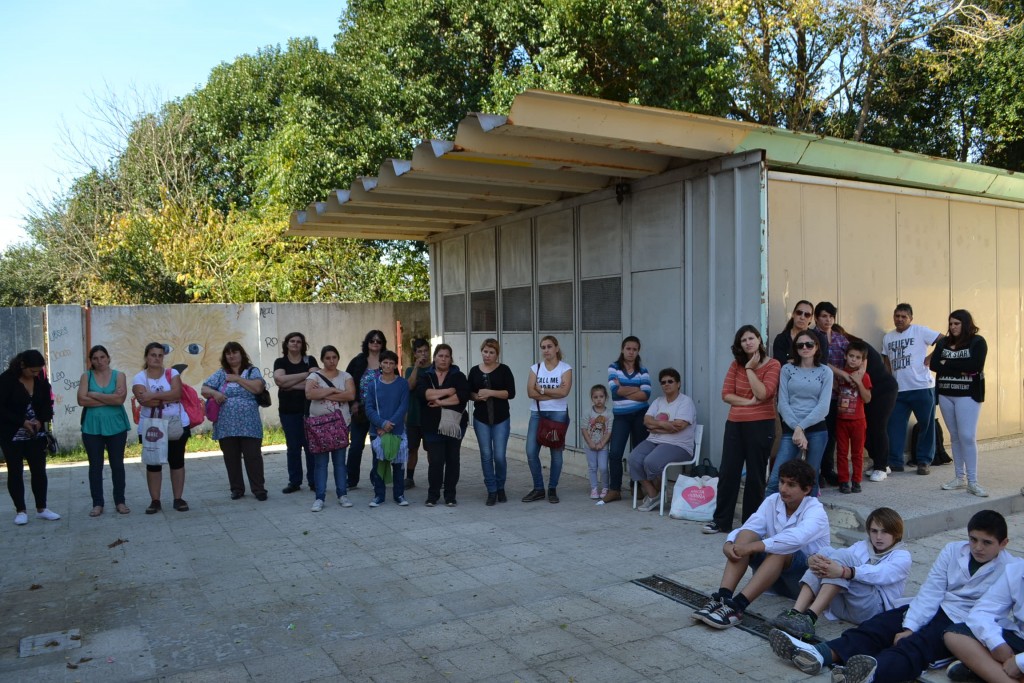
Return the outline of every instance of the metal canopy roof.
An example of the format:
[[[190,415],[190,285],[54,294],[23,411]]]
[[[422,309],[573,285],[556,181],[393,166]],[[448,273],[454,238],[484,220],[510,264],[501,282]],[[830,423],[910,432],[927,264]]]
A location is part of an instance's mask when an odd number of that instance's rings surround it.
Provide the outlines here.
[[[508,115],[470,114],[459,125],[454,141],[428,141],[417,146],[410,160],[386,160],[375,177],[359,177],[348,190],[336,190],[326,200],[292,213],[288,235],[424,240],[438,237],[451,230],[658,173],[693,162],[758,149],[766,150],[768,167],[824,176],[860,180],[1024,203],[1024,176],[1003,170],[804,133],[707,116],[542,91],[528,91],[516,97]]]

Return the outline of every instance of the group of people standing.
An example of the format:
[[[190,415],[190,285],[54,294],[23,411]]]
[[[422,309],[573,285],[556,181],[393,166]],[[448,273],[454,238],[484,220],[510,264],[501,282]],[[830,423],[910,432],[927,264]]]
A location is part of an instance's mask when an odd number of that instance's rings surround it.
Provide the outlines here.
[[[732,347],[734,358],[723,384],[722,398],[730,407],[723,444],[717,509],[713,520],[704,526],[704,533],[731,532],[742,474],[746,470],[742,518],[745,522],[756,510],[766,494],[778,492],[778,472],[785,462],[802,457],[814,468],[816,478],[811,495],[816,497],[820,483],[836,485],[841,493],[858,493],[864,477],[876,482],[884,481],[890,473],[905,471],[904,449],[911,412],[920,426],[912,455],[917,474],[928,475],[935,452],[935,405],[939,406],[952,440],[954,478],[940,487],[944,490],[964,489],[981,498],[988,495],[977,479],[977,426],[984,395],[984,367],[987,347],[970,313],[962,308],[949,313],[947,334],[913,324],[913,308],[904,302],[896,306],[893,316],[895,329],[884,336],[881,354],[864,340],[853,335],[836,323],[837,308],[831,303],[800,300],[783,330],[774,338],[769,358],[758,330],[749,324],[737,330]],[[767,482],[764,478],[779,434],[781,438]],[[864,469],[865,448],[872,462]]]

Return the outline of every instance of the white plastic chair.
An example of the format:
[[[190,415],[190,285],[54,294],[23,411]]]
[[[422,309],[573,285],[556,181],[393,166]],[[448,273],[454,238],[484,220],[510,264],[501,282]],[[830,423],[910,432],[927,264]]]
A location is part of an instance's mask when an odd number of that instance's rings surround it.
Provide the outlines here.
[[[659,516],[664,516],[664,510],[665,494],[668,477],[669,468],[679,468],[680,475],[684,466],[692,465],[699,462],[703,432],[703,425],[699,424],[694,424],[694,444],[693,455],[691,459],[686,461],[668,463],[663,469],[662,474],[659,511]],[[637,499],[640,486],[639,482],[633,482],[633,509],[637,509]]]

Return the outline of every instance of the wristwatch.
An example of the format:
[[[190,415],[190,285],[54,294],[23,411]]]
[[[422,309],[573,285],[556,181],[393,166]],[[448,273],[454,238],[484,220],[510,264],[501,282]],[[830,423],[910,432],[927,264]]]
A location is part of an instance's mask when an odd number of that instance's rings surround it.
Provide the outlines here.
[[[543,387],[541,387],[540,390],[541,395],[545,395],[545,388]]]

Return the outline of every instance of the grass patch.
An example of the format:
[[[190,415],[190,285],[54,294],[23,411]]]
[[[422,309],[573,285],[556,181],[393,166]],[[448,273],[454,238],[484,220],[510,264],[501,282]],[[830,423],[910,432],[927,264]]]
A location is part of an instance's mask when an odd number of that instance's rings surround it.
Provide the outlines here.
[[[190,453],[219,450],[219,444],[211,436],[210,431],[199,434],[193,434],[186,443],[186,453]],[[65,463],[87,462],[87,455],[82,445],[47,457],[47,462],[52,464]],[[286,444],[283,430],[279,428],[268,428],[264,427],[263,446]],[[126,458],[141,457],[141,446],[136,438],[133,438],[136,433],[134,428],[130,433],[125,455]]]

